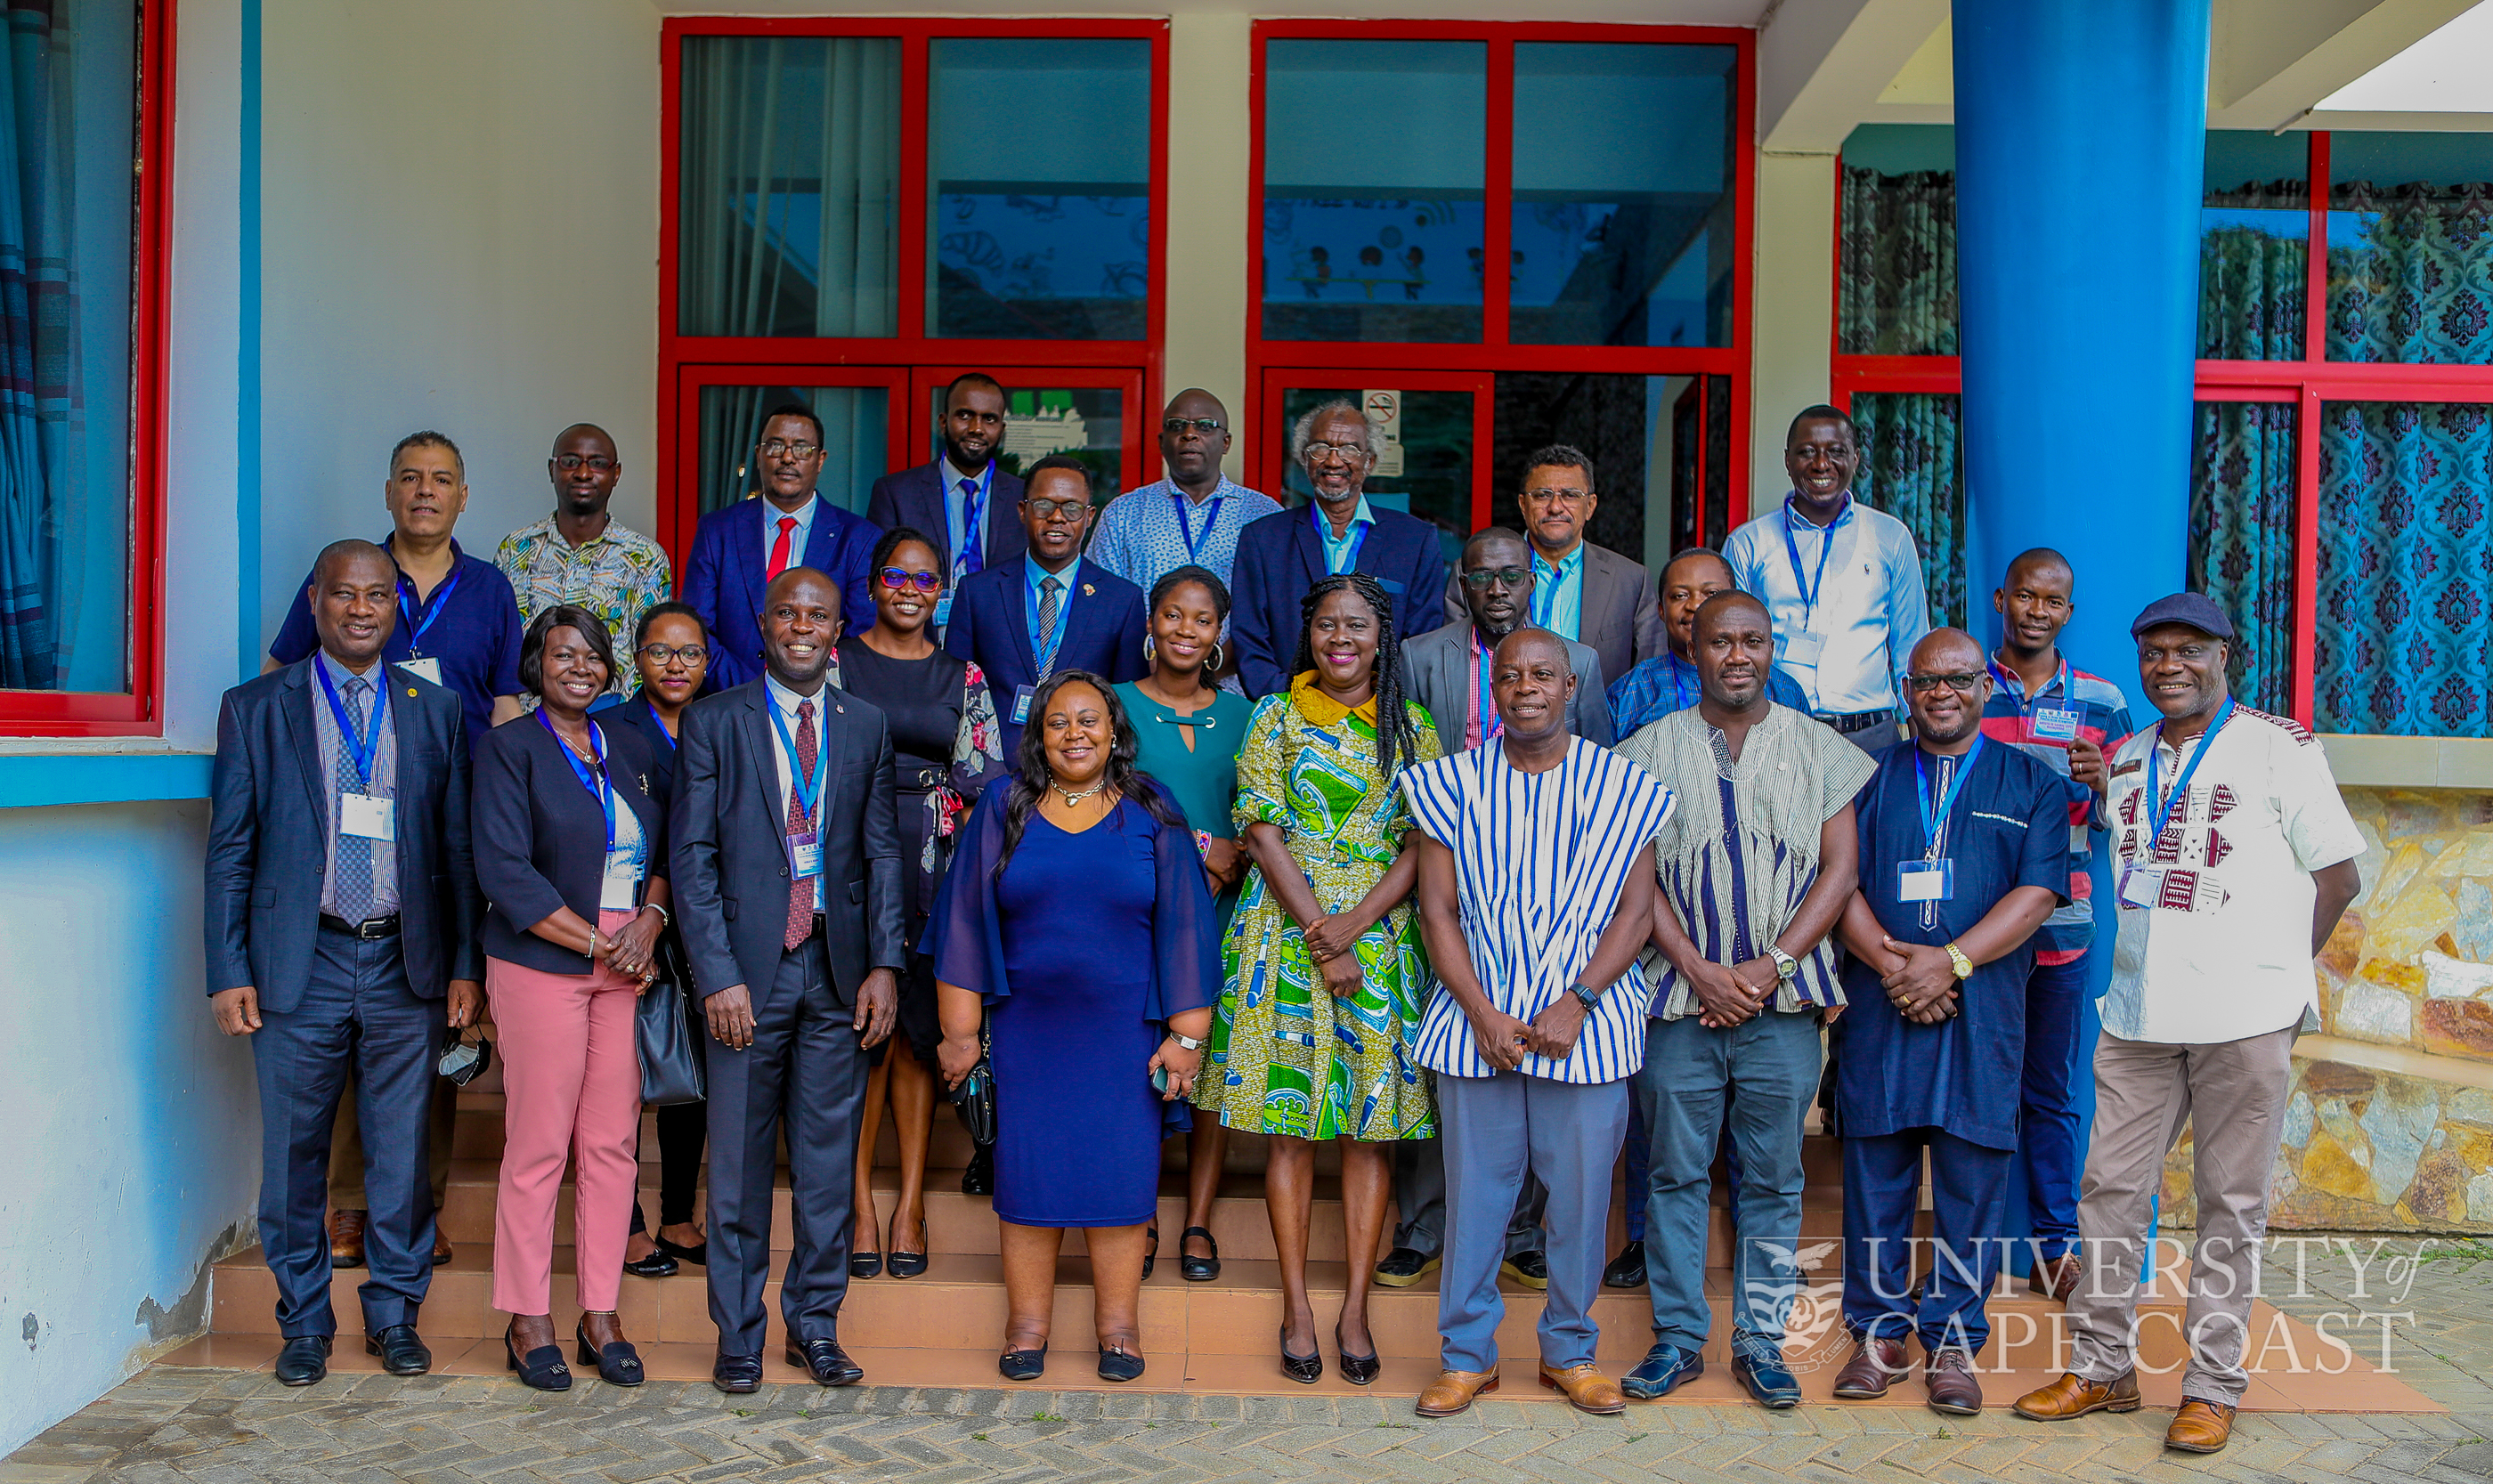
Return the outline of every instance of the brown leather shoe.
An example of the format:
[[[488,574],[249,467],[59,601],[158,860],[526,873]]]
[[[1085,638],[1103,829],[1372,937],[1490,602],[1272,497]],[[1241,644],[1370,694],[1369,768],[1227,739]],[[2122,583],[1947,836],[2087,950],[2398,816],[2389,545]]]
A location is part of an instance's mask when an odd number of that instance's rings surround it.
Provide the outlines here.
[[[329,1212],[328,1231],[332,1262],[334,1268],[360,1268],[366,1265],[365,1236],[367,1216],[365,1210],[339,1208]]]
[[[2018,1399],[2012,1409],[2021,1416],[2039,1421],[2066,1421],[2100,1410],[2120,1413],[2137,1410],[2141,1405],[2134,1370],[2108,1383],[2094,1382],[2071,1373]]]
[[[1983,1406],[1982,1390],[1971,1352],[1960,1348],[1946,1348],[1928,1354],[1925,1367],[1927,1405],[1932,1410],[1950,1415],[1967,1416],[1979,1414]]]
[[[2166,1448],[2204,1454],[2220,1451],[2227,1445],[2237,1410],[2235,1406],[2194,1398],[2185,1398],[2165,1437]]]
[[[1848,1400],[1868,1400],[1882,1397],[1892,1383],[1909,1369],[1902,1343],[1894,1339],[1864,1339],[1851,1358],[1838,1375],[1832,1391],[1836,1398]]]
[[[451,1261],[454,1254],[453,1246],[447,1236],[436,1224],[436,1234],[431,1257],[431,1265],[437,1267],[445,1265]]]
[[[1414,1412],[1425,1417],[1445,1417],[1457,1415],[1467,1410],[1478,1396],[1498,1389],[1499,1378],[1495,1371],[1477,1373],[1445,1370],[1418,1396]]]
[[[2082,1275],[2082,1264],[2077,1253],[2067,1253],[2051,1261],[2037,1262],[2029,1279],[2029,1289],[2037,1294],[2064,1304],[2076,1290]]]
[[[1617,1383],[1600,1374],[1588,1363],[1559,1369],[1544,1363],[1539,1368],[1539,1380],[1544,1386],[1561,1392],[1577,1410],[1599,1415],[1616,1414],[1625,1411],[1626,1398]]]

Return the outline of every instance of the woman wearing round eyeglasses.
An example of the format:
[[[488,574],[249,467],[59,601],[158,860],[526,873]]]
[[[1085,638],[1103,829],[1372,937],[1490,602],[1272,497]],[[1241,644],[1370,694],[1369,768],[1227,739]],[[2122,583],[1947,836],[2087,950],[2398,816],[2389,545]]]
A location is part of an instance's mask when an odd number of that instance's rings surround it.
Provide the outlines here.
[[[1000,733],[984,676],[976,664],[948,655],[934,644],[930,628],[946,586],[942,563],[929,538],[903,525],[886,532],[873,549],[868,567],[877,621],[841,648],[842,688],[886,714],[894,750],[904,840],[915,826],[916,869],[910,876],[908,942],[918,942],[964,803],[1004,771]],[[886,1267],[894,1278],[917,1277],[928,1267],[923,1190],[934,1098],[934,1070],[941,1032],[930,959],[916,953],[900,986],[900,1033],[876,1051],[857,1141],[855,1207],[859,1230],[852,1246],[851,1276],[871,1278]],[[871,1175],[882,1110],[889,1102],[900,1147],[899,1187],[887,1242],[870,1229],[877,1224]]]

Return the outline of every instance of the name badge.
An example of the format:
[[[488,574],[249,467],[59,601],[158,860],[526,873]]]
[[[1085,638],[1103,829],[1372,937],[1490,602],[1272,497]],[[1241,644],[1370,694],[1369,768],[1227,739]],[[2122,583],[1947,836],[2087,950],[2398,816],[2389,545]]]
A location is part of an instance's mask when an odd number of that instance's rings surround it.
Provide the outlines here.
[[[2070,707],[2047,705],[2037,707],[2031,715],[2031,735],[2037,740],[2066,744],[2076,740],[2081,718],[2079,711]]]
[[[1786,636],[1782,658],[1791,664],[1808,666],[1814,668],[1817,666],[1825,644],[1825,635],[1804,630]]]
[[[1953,862],[1948,859],[1936,860],[1914,860],[1900,862],[1898,869],[1898,901],[1906,903],[1951,901],[1953,896]]]
[[[600,909],[606,911],[632,911],[637,909],[640,879],[634,861],[630,853],[619,853],[609,858],[601,888]]]
[[[444,685],[439,657],[412,657],[400,663],[400,668],[435,685]]]
[[[939,628],[947,624],[953,602],[952,596],[948,592],[938,600],[935,607],[934,622]]]
[[[2118,886],[2118,898],[2119,906],[2143,909],[2155,907],[2159,904],[2167,869],[2160,866],[2131,865],[2123,868]]]
[[[790,835],[786,837],[794,874],[799,880],[815,877],[822,874],[822,847],[818,833],[809,832],[801,835]]]
[[[1027,725],[1035,697],[1035,686],[1024,685],[1016,688],[1009,720],[1013,725],[1020,726]]]
[[[339,829],[342,834],[382,842],[394,842],[394,800],[356,793],[341,793],[339,810]]]

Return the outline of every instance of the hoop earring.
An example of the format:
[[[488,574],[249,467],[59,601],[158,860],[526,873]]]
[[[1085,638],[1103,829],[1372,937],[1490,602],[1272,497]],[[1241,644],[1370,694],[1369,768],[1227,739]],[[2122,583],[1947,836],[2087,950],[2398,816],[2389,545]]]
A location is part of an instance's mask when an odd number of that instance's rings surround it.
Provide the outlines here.
[[[1221,667],[1223,651],[1216,641],[1209,647],[1206,668],[1208,672],[1217,672]]]
[[[1156,644],[1153,636],[1147,633],[1143,640],[1142,647],[1147,664],[1155,664],[1156,659]]]

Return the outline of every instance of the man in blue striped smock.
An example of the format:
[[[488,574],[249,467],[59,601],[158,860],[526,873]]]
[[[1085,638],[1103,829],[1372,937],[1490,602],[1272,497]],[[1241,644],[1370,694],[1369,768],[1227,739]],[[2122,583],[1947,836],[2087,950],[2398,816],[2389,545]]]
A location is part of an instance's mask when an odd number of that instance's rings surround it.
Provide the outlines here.
[[[1421,926],[1440,986],[1424,1015],[1415,1059],[1436,1073],[1447,1187],[1447,1229],[1440,1291],[1441,1375],[1417,1401],[1421,1416],[1452,1416],[1497,1383],[1495,1330],[1505,1310],[1496,1286],[1510,1218],[1528,1172],[1547,1188],[1548,1293],[1539,1324],[1540,1379],[1587,1412],[1624,1410],[1620,1388],[1593,1369],[1598,1333],[1589,1310],[1600,1290],[1611,1171],[1626,1133],[1629,1080],[1641,1064],[1649,989],[1637,958],[1653,917],[1652,840],[1671,815],[1674,798],[1653,776],[1566,729],[1567,703],[1577,684],[1565,641],[1542,629],[1518,629],[1497,644],[1490,682],[1502,734],[1496,742],[1406,770],[1401,783],[1418,829]]]
[[[1692,628],[1702,698],[1640,729],[1618,753],[1680,790],[1681,805],[1655,844],[1660,902],[1652,916],[1654,1000],[1636,1094],[1651,1139],[1646,1228],[1656,1344],[1622,1384],[1631,1397],[1662,1397],[1699,1373],[1712,1319],[1703,1284],[1712,1166],[1727,1115],[1737,1164],[1731,1347],[1733,1374],[1763,1407],[1795,1407],[1800,1392],[1781,1355],[1785,1319],[1793,1302],[1801,1224],[1803,1119],[1819,1084],[1822,1020],[1845,1003],[1829,935],[1854,889],[1858,846],[1851,801],[1875,769],[1871,757],[1821,724],[1768,697],[1775,638],[1762,602],[1728,590],[1705,602]]]

